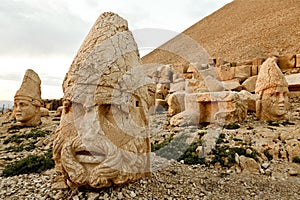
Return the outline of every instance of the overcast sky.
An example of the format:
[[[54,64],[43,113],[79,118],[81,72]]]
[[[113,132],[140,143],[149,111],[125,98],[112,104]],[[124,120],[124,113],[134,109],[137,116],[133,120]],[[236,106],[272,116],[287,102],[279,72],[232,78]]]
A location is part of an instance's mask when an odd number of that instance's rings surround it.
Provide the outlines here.
[[[137,42],[142,55],[164,42],[170,38],[181,32],[206,16],[212,13],[231,1],[232,0],[121,0],[49,0],[45,1],[39,0],[1,0],[0,9],[0,64],[1,68],[0,77],[0,100],[12,100],[16,91],[19,87],[26,69],[30,68],[36,71],[39,75],[42,81],[42,98],[62,98],[62,92],[61,85],[64,77],[77,51],[91,27],[101,13],[108,11],[115,12],[128,21],[130,30],[134,33]],[[157,42],[157,34],[161,36]],[[156,36],[151,39],[151,35]]]

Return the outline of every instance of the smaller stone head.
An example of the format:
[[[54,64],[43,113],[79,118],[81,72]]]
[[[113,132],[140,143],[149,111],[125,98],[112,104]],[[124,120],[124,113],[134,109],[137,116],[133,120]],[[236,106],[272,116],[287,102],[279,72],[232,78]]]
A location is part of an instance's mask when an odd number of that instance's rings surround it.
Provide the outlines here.
[[[39,77],[33,70],[29,69],[28,69],[25,74],[20,88],[16,93],[14,99],[14,110],[13,114],[17,121],[19,126],[36,126],[40,124],[41,123],[41,119],[40,108],[42,104],[41,95],[41,81]]]
[[[279,68],[277,64],[277,57],[273,57],[266,60],[261,67],[256,84],[255,92],[258,97],[256,104],[256,113],[258,119],[275,121],[284,119],[288,109],[289,104],[288,101],[288,95],[289,91],[288,88],[288,84],[284,76]]]

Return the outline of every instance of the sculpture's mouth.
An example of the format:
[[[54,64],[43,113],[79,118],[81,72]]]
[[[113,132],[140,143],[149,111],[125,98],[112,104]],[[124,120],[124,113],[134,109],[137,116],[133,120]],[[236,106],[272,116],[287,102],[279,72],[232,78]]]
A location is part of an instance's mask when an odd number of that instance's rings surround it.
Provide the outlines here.
[[[89,151],[83,150],[84,151],[80,151],[76,152],[75,156],[77,160],[81,163],[92,164],[98,164],[104,161],[106,157],[106,155],[102,153]]]

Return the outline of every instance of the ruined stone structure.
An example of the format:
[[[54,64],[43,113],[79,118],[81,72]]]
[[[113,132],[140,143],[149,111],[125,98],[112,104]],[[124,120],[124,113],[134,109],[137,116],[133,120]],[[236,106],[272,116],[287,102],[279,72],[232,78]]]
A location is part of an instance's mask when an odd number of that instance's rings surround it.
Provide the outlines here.
[[[41,124],[41,114],[40,109],[42,105],[41,92],[41,81],[37,73],[30,69],[28,69],[25,73],[20,89],[16,92],[14,99],[14,104],[13,117],[15,117],[19,126],[36,126]]]
[[[275,121],[284,119],[287,112],[288,106],[288,84],[284,76],[279,68],[277,64],[277,57],[273,57],[266,60],[262,65],[259,73],[257,78],[255,92],[258,97],[256,104],[256,114],[258,119]]]
[[[154,104],[155,89],[144,75],[140,67],[141,64],[136,44],[131,33],[128,29],[127,21],[113,13],[103,13],[97,20],[78,52],[63,82],[63,89],[64,93],[63,104],[64,108],[62,112],[60,127],[56,132],[53,150],[56,170],[59,175],[52,187],[56,188],[63,188],[67,185],[71,187],[84,187],[97,189],[114,185],[119,185],[130,182],[151,174],[150,163],[150,146],[147,128],[148,122],[147,113],[149,108]]]

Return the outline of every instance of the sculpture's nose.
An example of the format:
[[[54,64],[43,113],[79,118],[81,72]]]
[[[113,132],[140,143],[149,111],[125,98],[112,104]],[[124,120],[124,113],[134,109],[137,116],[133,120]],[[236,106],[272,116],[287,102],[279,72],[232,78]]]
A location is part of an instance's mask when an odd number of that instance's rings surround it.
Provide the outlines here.
[[[284,95],[283,93],[280,93],[279,98],[279,103],[284,103],[285,100]]]

